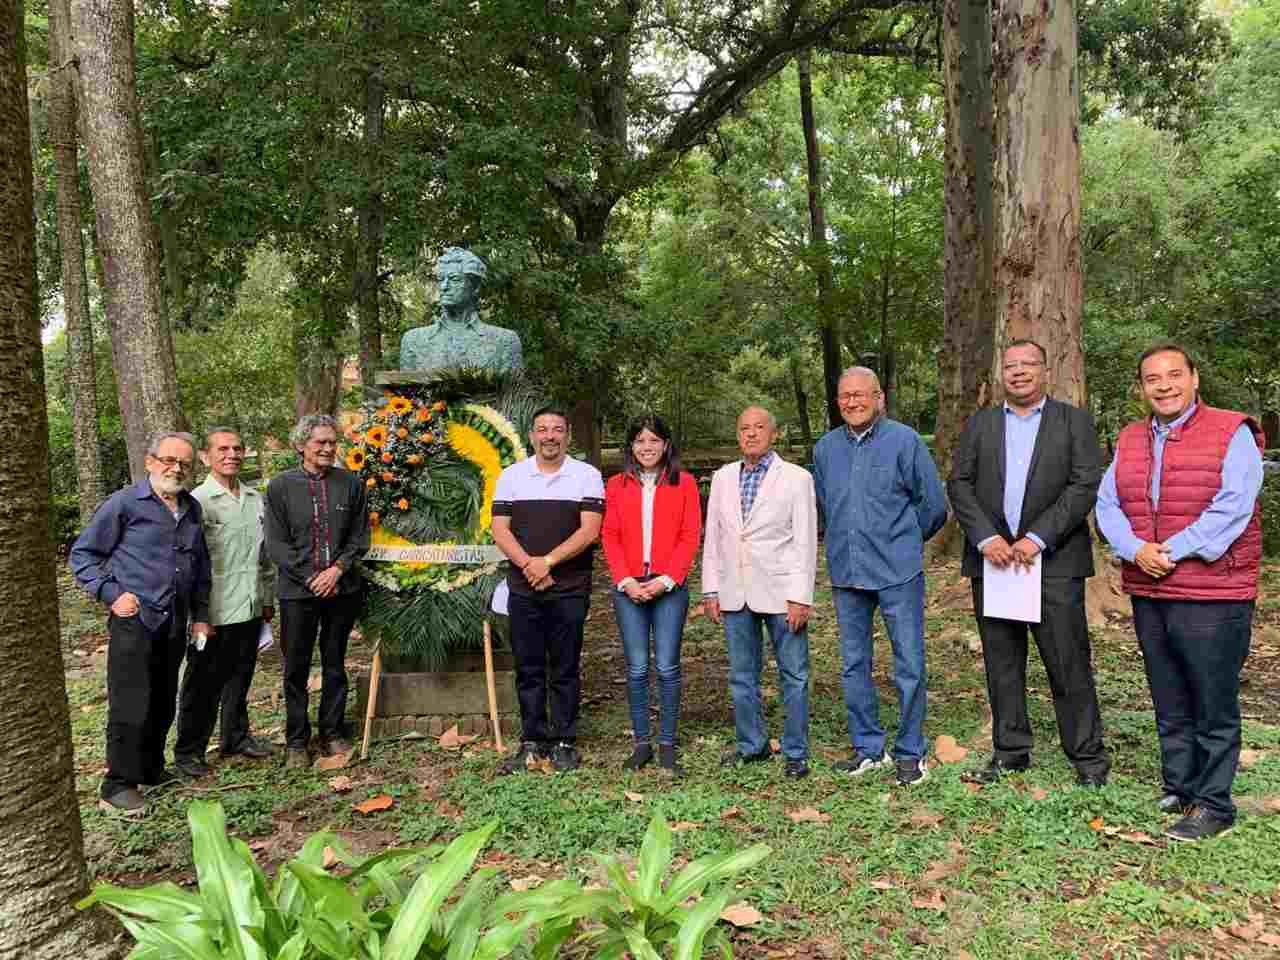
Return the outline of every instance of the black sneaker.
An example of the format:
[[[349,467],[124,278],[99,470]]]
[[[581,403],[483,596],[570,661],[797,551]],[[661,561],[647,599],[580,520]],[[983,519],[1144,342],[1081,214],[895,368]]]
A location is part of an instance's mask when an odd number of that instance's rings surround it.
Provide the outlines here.
[[[127,787],[109,796],[98,800],[98,809],[109,815],[128,818],[139,818],[145,815],[147,807],[144,799],[136,788]]]
[[[1233,827],[1233,823],[1219,818],[1199,807],[1195,807],[1184,817],[1164,832],[1165,836],[1173,840],[1183,842],[1193,842],[1211,838],[1229,831]]]
[[[913,786],[924,782],[929,776],[927,765],[924,758],[901,758],[896,761],[897,773],[897,784],[904,786]]]
[[[678,779],[685,775],[685,771],[678,761],[678,749],[673,745],[659,744],[659,767],[665,773]]]
[[[551,758],[554,769],[558,772],[569,772],[577,769],[580,761],[578,752],[573,744],[561,741],[552,748]]]
[[[246,735],[234,749],[220,751],[224,758],[238,755],[253,759],[260,759],[269,757],[274,754],[274,748],[269,744],[250,735]]]
[[[772,755],[771,751],[767,748],[759,753],[750,755],[742,754],[735,750],[728,751],[721,756],[720,765],[724,767],[732,767],[747,764],[767,761],[771,759]]]
[[[831,766],[834,771],[856,777],[860,777],[873,772],[878,769],[889,767],[892,763],[891,759],[883,752],[876,758],[857,751],[847,760],[838,761]]]
[[[210,775],[213,771],[209,764],[198,758],[193,757],[176,760],[173,769],[179,777],[190,779],[198,779]]]
[[[524,741],[513,754],[504,759],[498,767],[498,774],[503,776],[526,772],[531,761],[535,762],[542,758],[542,753],[537,743]]]
[[[632,754],[623,764],[623,770],[628,771],[638,771],[651,762],[653,758],[653,749],[651,744],[647,742],[637,742],[634,746]]]
[[[784,770],[784,776],[790,779],[801,779],[809,775],[810,770],[806,760],[800,759],[787,759]]]

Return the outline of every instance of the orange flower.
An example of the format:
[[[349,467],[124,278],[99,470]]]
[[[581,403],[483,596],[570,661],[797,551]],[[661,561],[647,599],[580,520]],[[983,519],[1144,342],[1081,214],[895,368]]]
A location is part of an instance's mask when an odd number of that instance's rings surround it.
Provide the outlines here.
[[[384,471],[381,476],[383,481],[387,483],[394,482],[395,478],[394,474],[389,471]]]
[[[414,454],[407,458],[409,464],[415,466],[421,463],[423,458],[420,455]]]
[[[403,415],[409,412],[413,409],[413,403],[409,400],[400,396],[395,396],[388,402],[387,407],[392,413],[398,416]]]
[[[388,464],[392,463],[394,458],[390,452],[384,451],[381,456],[382,463]]]
[[[377,448],[383,447],[387,438],[387,427],[380,425],[375,425],[368,430],[366,434],[366,442],[371,446]]]
[[[409,502],[406,498],[402,498],[395,504],[399,509],[403,511],[409,509]]]
[[[432,410],[435,412],[439,412],[446,409],[446,405],[444,401],[436,401],[432,406]]]
[[[367,488],[371,488],[375,487],[377,483],[377,479],[374,477],[369,477],[366,481]]]
[[[409,433],[408,429],[404,427],[397,428],[397,436],[402,439],[406,439],[409,437]]]
[[[429,444],[433,443],[435,439],[433,433],[429,432],[422,435],[422,442]]]
[[[369,520],[371,527],[376,528],[380,525],[380,514],[375,511],[369,513]]]
[[[366,452],[362,449],[357,447],[348,451],[345,462],[348,469],[357,472],[363,468],[367,459]]]
[[[430,419],[431,414],[431,410],[424,406],[417,408],[416,415],[416,419],[420,421],[426,421]]]

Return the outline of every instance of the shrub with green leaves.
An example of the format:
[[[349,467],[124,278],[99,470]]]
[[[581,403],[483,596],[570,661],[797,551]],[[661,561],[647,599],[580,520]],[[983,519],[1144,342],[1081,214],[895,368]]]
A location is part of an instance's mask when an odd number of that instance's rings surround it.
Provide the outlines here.
[[[103,906],[117,916],[137,943],[129,960],[497,960],[510,956],[552,960],[561,956],[645,960],[698,960],[709,945],[731,959],[733,949],[716,923],[734,892],[727,882],[765,858],[771,850],[764,845],[697,859],[663,885],[672,861],[672,832],[663,818],[654,816],[644,839],[634,880],[616,856],[597,856],[610,882],[605,889],[587,891],[574,880],[555,881],[532,890],[494,895],[496,869],[477,870],[454,901],[455,894],[497,825],[497,820],[458,837],[446,847],[390,850],[364,861],[350,856],[331,832],[310,836],[297,857],[280,868],[270,885],[245,842],[228,838],[222,805],[193,800],[188,809],[198,889],[191,893],[168,881],[135,890],[100,884],[77,907]],[[326,847],[351,871],[339,877],[324,869]]]

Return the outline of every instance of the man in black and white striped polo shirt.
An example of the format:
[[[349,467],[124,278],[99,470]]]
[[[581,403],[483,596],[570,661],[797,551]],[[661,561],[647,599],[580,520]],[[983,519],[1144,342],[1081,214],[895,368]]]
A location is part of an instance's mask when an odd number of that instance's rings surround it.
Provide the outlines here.
[[[530,760],[549,754],[557,772],[576,769],[579,762],[576,741],[580,696],[580,660],[592,578],[592,559],[603,516],[604,492],[601,473],[590,464],[567,457],[570,435],[567,415],[556,407],[544,407],[535,412],[529,437],[535,455],[505,469],[498,480],[493,507],[492,531],[495,542],[512,564],[508,577],[512,649],[515,660],[522,729],[521,746],[499,766],[500,775],[525,771]]]

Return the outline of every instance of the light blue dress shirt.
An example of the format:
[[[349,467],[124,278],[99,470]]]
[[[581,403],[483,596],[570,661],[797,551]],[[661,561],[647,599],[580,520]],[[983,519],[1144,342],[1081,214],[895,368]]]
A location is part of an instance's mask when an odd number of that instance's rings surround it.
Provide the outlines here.
[[[1241,534],[1251,518],[1263,478],[1261,454],[1249,426],[1243,423],[1232,437],[1223,461],[1221,487],[1200,517],[1167,541],[1173,562],[1194,556],[1211,563],[1218,560]],[[1101,482],[1096,509],[1099,528],[1117,554],[1132,563],[1144,542],[1135,535],[1129,520],[1120,507],[1113,460]],[[1193,403],[1185,412],[1167,426],[1152,418],[1154,459],[1151,492],[1153,506],[1158,507],[1164,447],[1170,432],[1181,425],[1192,415],[1197,405]]]
[[[1008,403],[1004,403],[1005,451],[1005,480],[1003,496],[1004,513],[1011,534],[1017,538],[1031,462],[1046,400],[1042,399],[1027,415],[1020,415],[1010,407]],[[1043,540],[1029,530],[1024,536],[1033,542],[1043,551],[1045,547]],[[989,537],[977,545],[980,551],[996,537]]]

